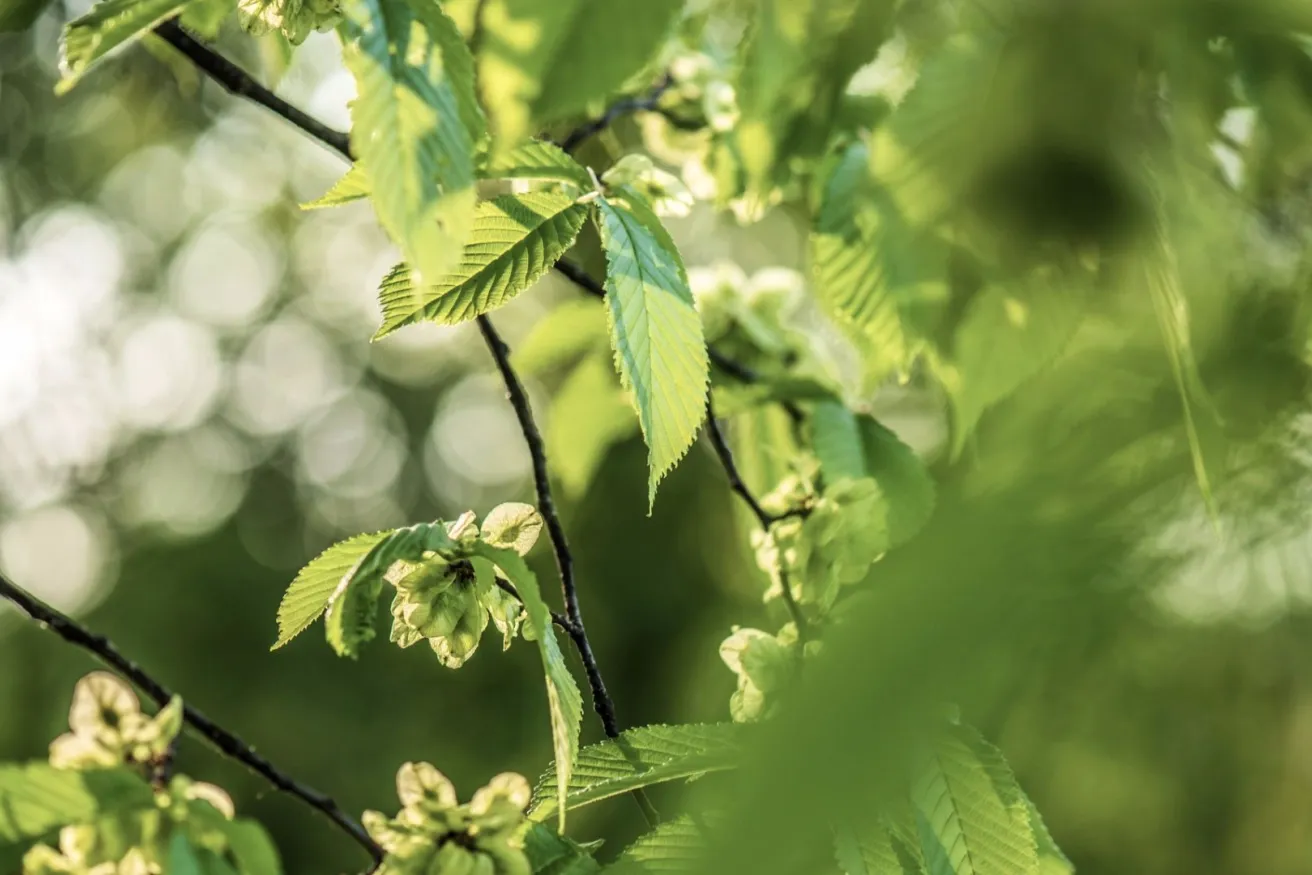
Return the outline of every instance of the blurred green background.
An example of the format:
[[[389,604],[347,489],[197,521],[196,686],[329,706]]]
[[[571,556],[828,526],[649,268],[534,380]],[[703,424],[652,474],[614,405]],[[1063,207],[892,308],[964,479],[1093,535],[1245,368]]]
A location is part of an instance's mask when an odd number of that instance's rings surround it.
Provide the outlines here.
[[[295,204],[317,197],[343,169],[336,159],[260,110],[229,97],[158,47],[129,52],[60,100],[53,97],[58,26],[73,4],[46,12],[28,35],[0,35],[0,564],[16,581],[110,637],[172,689],[296,777],[331,794],[350,812],[394,805],[393,776],[401,760],[431,760],[467,795],[498,770],[539,774],[551,755],[537,654],[520,645],[501,655],[491,643],[459,673],[443,670],[428,654],[375,644],[358,663],[335,659],[313,632],[271,654],[277,600],[299,566],[336,537],[531,497],[527,454],[480,340],[472,327],[416,326],[374,346],[376,280],[397,260],[365,205],[305,214]],[[1281,516],[1281,540],[1223,550],[1178,541],[1196,562],[1150,598],[1129,595],[1034,665],[1013,654],[1003,691],[970,717],[1001,745],[1079,872],[1091,874],[1295,875],[1312,872],[1312,592],[1305,512],[1297,500],[1267,508]],[[653,517],[645,517],[645,450],[634,437],[609,453],[586,493],[564,499],[589,629],[624,724],[725,720],[733,679],[715,653],[733,624],[763,624],[760,589],[741,519],[709,448],[699,444],[662,488]],[[51,636],[0,609],[0,760],[44,757],[46,744],[63,729],[71,686],[93,664]],[[361,853],[320,817],[189,739],[182,746],[181,769],[229,789],[242,812],[270,826],[290,873],[328,873],[358,869]],[[731,260],[746,269],[803,266],[806,229],[785,210],[747,228],[703,209],[671,225],[690,268]],[[223,50],[277,83],[281,95],[341,128],[351,87],[329,36],[315,35],[287,66],[250,40],[232,39]],[[942,432],[937,403],[912,385],[880,396],[877,413],[917,448],[932,451]],[[553,305],[577,294],[552,276],[493,317],[513,347]],[[580,812],[574,831],[620,844],[642,829],[636,809],[622,800]],[[592,149],[639,139],[630,121]],[[542,420],[555,385],[530,385]],[[553,574],[544,544],[532,556],[539,574]]]

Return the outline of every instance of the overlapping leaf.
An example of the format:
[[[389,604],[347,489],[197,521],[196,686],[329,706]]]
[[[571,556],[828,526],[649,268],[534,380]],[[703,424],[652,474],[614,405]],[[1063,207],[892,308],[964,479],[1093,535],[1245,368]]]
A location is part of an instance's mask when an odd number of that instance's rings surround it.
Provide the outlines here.
[[[561,385],[553,397],[546,438],[555,472],[566,494],[577,498],[585,491],[611,448],[634,434],[638,428],[611,364],[602,355],[593,355],[580,362]]]
[[[515,586],[524,605],[528,622],[537,641],[543,664],[550,715],[555,759],[554,769],[557,798],[568,798],[576,759],[579,752],[579,738],[582,716],[582,698],[557,642],[549,610],[543,600],[536,577],[515,551],[479,542],[473,547],[478,553],[493,562]],[[564,830],[566,806],[558,806],[558,827]]]
[[[935,745],[932,761],[913,791],[920,837],[929,875],[1032,875],[1039,869],[1035,836],[1026,823],[1018,822],[1006,800],[1001,797],[989,771],[963,741],[947,736]]]
[[[734,768],[738,762],[740,728],[734,724],[648,725],[627,731],[616,738],[585,748],[580,752],[568,786],[567,807],[572,809],[623,793],[660,783]],[[559,807],[559,774],[550,769],[539,781],[530,815],[537,820],[543,820]]]
[[[56,769],[43,761],[24,765],[14,764],[0,765],[0,843],[34,838],[65,824],[85,822],[100,814],[133,807],[148,808],[153,805],[153,794],[149,785],[128,769],[72,770]]]
[[[694,862],[698,860],[707,842],[706,838],[708,826],[704,819],[685,815],[661,824],[626,848],[613,864],[604,870],[609,875],[637,875],[642,872],[657,875],[686,872]]]
[[[483,9],[478,74],[496,139],[503,149],[516,145],[536,125],[582,111],[592,101],[607,97],[646,64],[663,42],[682,5],[682,0],[645,0],[639,4],[607,0],[554,0],[548,4],[531,0],[488,0]]]
[[[363,557],[389,533],[381,533],[356,535],[329,548],[301,569],[284,595],[279,607],[277,618],[279,633],[277,640],[271,649],[277,649],[285,645],[307,628],[322,615],[330,599],[343,579],[352,572]]]
[[[704,415],[709,366],[700,318],[695,308],[682,261],[663,226],[637,194],[627,191],[616,198],[598,198],[599,227],[607,258],[606,286],[612,343],[620,376],[631,395],[649,451],[649,506],[653,503],[658,483],[686,453],[697,433]]]
[[[138,38],[186,6],[186,0],[101,0],[85,14],[75,19],[66,26],[63,36],[61,51],[61,68],[62,76],[56,91],[62,94],[75,86],[83,75],[116,48]]]
[[[525,836],[524,851],[530,862],[534,875],[595,875],[602,868],[584,848],[567,837],[557,834],[541,824],[534,824]]]
[[[400,327],[426,320],[449,325],[469,320],[503,305],[537,281],[573,243],[587,216],[587,207],[558,192],[545,191],[518,195],[507,195],[479,204],[471,236],[458,267],[435,282],[418,285],[406,263],[397,266],[383,279],[379,296],[385,318],[374,339],[380,339]]]
[[[372,186],[372,199],[380,221],[413,266],[425,278],[441,277],[457,262],[472,225],[475,205],[474,144],[479,132],[469,127],[477,122],[471,61],[455,26],[434,3],[409,3],[404,0],[345,0],[341,27],[344,61],[356,79],[358,95],[352,104],[352,144]]]

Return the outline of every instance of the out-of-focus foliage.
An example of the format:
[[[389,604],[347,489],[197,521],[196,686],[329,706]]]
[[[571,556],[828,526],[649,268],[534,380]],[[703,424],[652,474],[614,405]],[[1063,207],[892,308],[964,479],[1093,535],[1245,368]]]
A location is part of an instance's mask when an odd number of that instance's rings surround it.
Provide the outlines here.
[[[1296,0],[349,0],[346,2],[14,3],[0,14],[0,561],[10,576],[103,629],[290,770],[328,787],[350,811],[392,806],[387,780],[398,762],[440,761],[460,785],[508,770],[542,775],[532,805],[524,779],[503,774],[465,805],[432,766],[411,766],[398,779],[402,811],[368,816],[391,872],[1302,873],[1312,790],[1305,750],[1310,562],[1307,509],[1309,143],[1312,134],[1312,15]],[[84,665],[35,632],[0,625],[0,872],[339,871],[348,852],[328,827],[206,758],[186,738],[175,761],[190,774],[209,771],[236,797],[162,772],[173,766],[180,705],[147,718],[130,694],[99,675],[76,690],[71,732],[60,736],[57,710]],[[552,620],[548,538],[528,497],[530,468],[518,423],[477,340],[462,322],[493,315],[527,384],[575,561],[590,640],[626,725],[638,727],[590,745],[571,649],[583,636],[572,602]],[[202,83],[184,58],[149,33],[180,12],[183,25],[276,85],[281,95],[351,132],[350,170],[278,121]],[[722,417],[736,465],[694,446],[708,409]],[[590,274],[605,300],[580,297],[552,266]],[[395,648],[362,645],[374,636],[385,591]],[[330,647],[286,644],[322,616]],[[725,473],[760,504],[733,511]],[[565,136],[608,106],[616,109],[579,137]],[[479,648],[492,626],[505,656]]]

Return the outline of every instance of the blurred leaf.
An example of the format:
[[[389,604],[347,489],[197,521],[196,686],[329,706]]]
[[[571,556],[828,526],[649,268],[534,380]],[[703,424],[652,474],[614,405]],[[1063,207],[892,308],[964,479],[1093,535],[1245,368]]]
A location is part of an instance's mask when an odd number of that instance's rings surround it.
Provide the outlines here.
[[[8,0],[0,9],[0,33],[23,31],[30,27],[50,3],[50,0]]]
[[[936,490],[934,482],[924,464],[915,452],[898,438],[896,434],[872,417],[860,415],[858,422],[864,453],[864,467],[866,475],[876,480],[887,504],[887,523],[890,549],[904,543],[922,529],[928,521],[934,509]]]
[[[127,768],[76,770],[56,769],[43,761],[24,765],[12,764],[0,765],[0,843],[37,837],[63,825],[88,821],[99,815],[126,808],[150,808],[153,804],[153,794],[149,785]]]
[[[536,322],[529,335],[514,351],[513,363],[521,373],[535,376],[572,365],[590,352],[607,349],[609,344],[606,311],[601,302],[588,298],[572,298],[557,304],[543,317]]]
[[[359,646],[374,638],[376,606],[387,571],[398,561],[418,563],[426,551],[449,549],[452,545],[445,523],[421,523],[391,531],[373,545],[365,555],[343,575],[330,597],[326,610],[326,639],[339,656],[357,657]]]
[[[277,848],[262,824],[256,821],[247,819],[224,820],[222,828],[230,850],[242,875],[281,875],[282,869]]]
[[[516,552],[477,541],[473,546],[475,552],[487,558],[503,571],[517,590],[524,605],[529,625],[537,641],[543,663],[551,721],[558,797],[568,799],[575,760],[579,753],[579,738],[582,716],[582,698],[558,645],[549,610],[542,598],[537,579]],[[562,831],[565,826],[566,805],[559,808],[558,827]]]
[[[529,859],[534,875],[592,875],[601,871],[601,867],[582,846],[565,836],[560,835],[540,824],[534,824],[527,832],[524,842],[524,850]]]
[[[682,778],[697,778],[707,773],[734,768],[737,764],[741,728],[733,724],[649,725],[625,731],[619,737],[581,749],[568,786],[567,808],[572,809],[637,789]],[[534,820],[542,821],[559,807],[558,777],[552,768],[539,780],[530,814]]]
[[[473,97],[472,63],[453,23],[432,3],[413,4],[398,0],[346,0],[342,25],[343,57],[356,80],[358,96],[352,103],[352,145],[373,186],[371,196],[380,222],[423,278],[441,277],[456,264],[473,225],[475,204],[473,147],[477,132],[468,128]]]
[[[647,0],[641,3],[617,3],[612,0],[554,0],[548,4],[531,0],[488,0],[482,12],[478,64],[481,90],[487,106],[499,152],[517,144],[537,125],[583,111],[591,101],[608,97],[646,64],[663,42],[682,5],[682,0]]]
[[[101,0],[85,14],[75,19],[64,27],[60,65],[62,76],[55,90],[60,94],[66,93],[93,67],[113,50],[138,38],[185,6],[186,0]]]
[[[217,39],[224,22],[233,11],[233,0],[188,0],[179,20],[185,28],[209,42]]]
[[[689,871],[690,864],[697,859],[705,843],[705,826],[692,817],[685,815],[661,824],[626,848],[613,864],[603,871],[619,875],[630,873],[683,873]]]
[[[829,482],[845,478],[859,478],[867,475],[861,435],[856,416],[847,406],[837,399],[815,402],[810,415],[813,449],[821,465],[821,470]]]
[[[952,399],[954,411],[952,453],[958,454],[984,411],[1009,395],[1055,360],[1066,347],[1081,320],[1084,295],[1078,279],[1064,286],[1058,276],[1049,275],[987,286],[974,297],[955,335],[953,362],[940,372]]]
[[[924,871],[911,855],[898,852],[894,837],[882,826],[863,834],[859,840],[853,832],[841,831],[836,835],[835,844],[836,857],[844,875],[924,875]]]
[[[577,365],[553,396],[547,431],[547,440],[554,471],[567,495],[576,498],[584,493],[609,450],[640,430],[611,364],[605,356],[590,355]],[[594,305],[594,310],[600,316],[602,310]]]
[[[1038,860],[1034,836],[1027,823],[1017,818],[1012,809],[1000,795],[990,773],[965,744],[948,736],[936,744],[931,764],[913,792],[922,846],[930,875],[1023,875],[1037,872]]]
[[[307,210],[338,206],[368,197],[371,192],[371,186],[366,172],[363,166],[357,163],[352,165],[330,188],[324,195],[317,199],[301,204],[301,208]]]
[[[515,196],[504,196],[478,204],[472,233],[458,268],[435,282],[417,288],[406,264],[398,265],[381,283],[380,298],[385,320],[373,338],[378,341],[398,328],[425,320],[449,325],[467,321],[503,305],[537,282],[572,245],[588,214],[587,207],[562,194],[544,191]]]
[[[623,384],[629,390],[649,451],[649,509],[653,505],[658,482],[683,456],[695,438],[704,417],[709,368],[701,324],[679,254],[659,220],[639,196],[629,191],[617,198],[598,198],[598,220],[607,260],[607,288],[612,343]]]
[[[947,297],[946,252],[939,242],[907,225],[888,196],[868,179],[867,150],[863,143],[848,147],[826,182],[810,243],[810,259],[817,299],[835,321],[856,339],[870,377],[881,377],[893,369],[906,369],[919,344],[917,321],[924,322],[919,310]]]
[[[352,573],[363,558],[381,541],[388,536],[390,531],[371,534],[360,534],[330,547],[300,570],[284,595],[279,607],[277,619],[280,634],[271,649],[275,650],[285,645],[311,625],[322,615],[334,593],[345,578]]]

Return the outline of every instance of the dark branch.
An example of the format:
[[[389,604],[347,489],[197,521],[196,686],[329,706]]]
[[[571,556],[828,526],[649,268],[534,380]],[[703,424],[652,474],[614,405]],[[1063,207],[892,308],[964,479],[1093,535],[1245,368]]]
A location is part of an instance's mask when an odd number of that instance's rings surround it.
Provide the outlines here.
[[[646,95],[621,99],[613,104],[599,117],[583,124],[571,131],[558,144],[561,149],[567,152],[571,152],[592,136],[606,129],[623,116],[641,111],[655,111],[661,98],[673,84],[673,77],[667,73],[649,89]]]
[[[263,106],[350,161],[352,157],[348,135],[325,125],[278,97],[273,92],[226,58],[213,51],[184,30],[174,18],[156,27],[155,33],[185,56],[202,71],[231,93]]]
[[[805,510],[791,510],[781,514],[772,514],[763,508],[742,479],[730,448],[716,418],[712,402],[708,394],[706,413],[706,432],[728,478],[731,490],[741,498],[756,518],[762,530],[768,533],[774,524],[790,516],[805,515]],[[784,603],[798,631],[799,642],[804,642],[807,634],[807,622],[795,597],[785,571],[779,569],[781,591]]]
[[[501,374],[531,457],[539,511],[545,522],[552,545],[561,580],[566,610],[564,629],[574,643],[584,667],[592,693],[594,708],[601,720],[606,735],[611,738],[619,737],[620,730],[614,704],[606,688],[599,666],[587,635],[579,600],[571,551],[551,491],[545,444],[535,421],[525,390],[510,362],[510,350],[485,314],[477,318],[478,326]],[[633,795],[651,825],[658,823],[658,814],[642,791],[634,791]]]
[[[574,633],[574,627],[569,618],[555,611],[550,611],[551,621],[572,638]],[[509,581],[500,577],[496,577],[496,586],[523,605],[523,600],[516,587]]]
[[[344,813],[330,797],[293,779],[279,770],[239,737],[218,726],[190,705],[184,707],[184,721],[222,753],[240,762],[270,782],[274,787],[299,799],[321,812],[369,852],[376,865],[383,860],[384,852],[359,823]],[[84,650],[126,678],[163,708],[175,695],[133,661],[122,654],[110,640],[92,632],[0,575],[0,597],[12,603],[33,620],[71,644]]]

